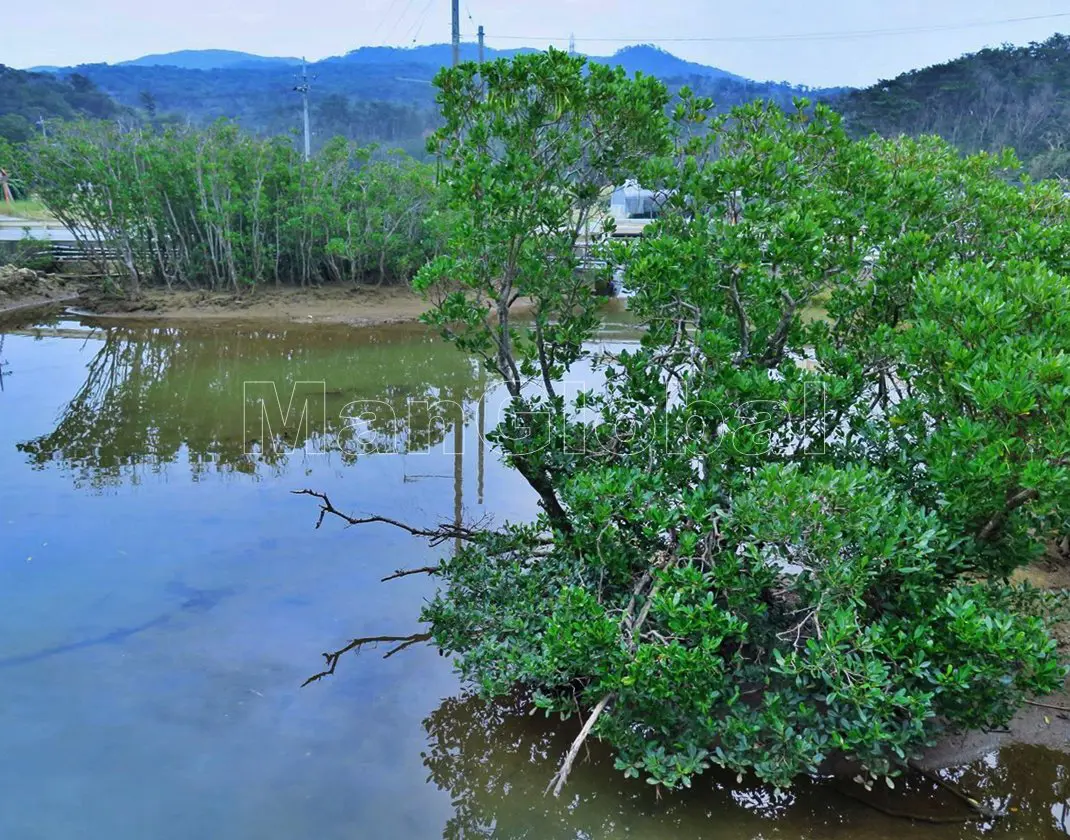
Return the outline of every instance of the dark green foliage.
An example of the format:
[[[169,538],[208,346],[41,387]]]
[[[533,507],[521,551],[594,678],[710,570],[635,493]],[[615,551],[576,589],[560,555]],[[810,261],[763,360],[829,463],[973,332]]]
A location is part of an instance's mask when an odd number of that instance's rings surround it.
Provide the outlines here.
[[[83,118],[109,118],[120,114],[120,108],[108,95],[99,91],[88,77],[77,72],[65,77],[46,73],[31,73],[0,65],[0,138],[16,143],[26,142],[36,130],[34,124],[42,117],[47,121]]]
[[[103,272],[120,266],[128,292],[137,294],[142,282],[239,291],[268,282],[308,284],[329,281],[392,283],[407,280],[437,248],[436,192],[432,168],[401,154],[384,154],[336,138],[306,164],[287,139],[257,140],[222,122],[206,130],[172,129],[161,132],[127,130],[104,124],[79,123],[60,127],[47,140],[37,139],[28,147],[28,178],[42,201],[94,255]]]
[[[475,352],[503,376],[512,399],[494,439],[541,499],[542,515],[532,524],[479,533],[437,570],[444,586],[424,613],[437,642],[485,695],[506,695],[524,685],[546,713],[583,714],[593,734],[614,746],[619,770],[669,788],[685,784],[712,763],[783,786],[837,754],[856,760],[871,776],[888,776],[946,726],[978,727],[1004,724],[1028,694],[1055,690],[1065,674],[1030,590],[1008,584],[1008,576],[1070,525],[1070,327],[1067,201],[1056,184],[1014,186],[1017,164],[1011,157],[963,156],[940,140],[850,141],[836,114],[802,101],[788,112],[758,103],[717,118],[710,102],[684,93],[670,124],[661,114],[669,93],[650,78],[628,79],[553,52],[484,68],[463,67],[439,77],[445,127],[435,136],[451,205],[460,217],[446,252],[417,278],[440,302],[426,317],[466,351]],[[597,328],[596,301],[575,278],[575,246],[600,187],[631,174],[667,195],[666,211],[637,243],[617,248],[635,312],[647,328],[639,348],[589,359],[606,384],[570,402],[557,392]],[[509,307],[520,296],[533,303],[531,324],[513,321]]]
[[[998,151],[1007,147],[1015,148],[1025,161],[1063,147],[1070,141],[1067,128],[1070,119],[1070,36],[1056,35],[1042,43],[987,49],[946,63],[914,71],[845,96],[834,102],[856,133],[876,132],[888,136],[904,133],[909,135],[938,134],[966,151]],[[1046,177],[1053,173],[1040,169],[1037,174]]]
[[[795,97],[804,96],[825,101],[836,107],[843,96],[850,92],[849,88],[810,89],[805,86],[793,85],[786,82],[757,81],[735,77],[722,78],[698,75],[660,77],[673,92],[686,88],[695,94],[711,99],[717,112],[724,113],[757,100],[772,102],[784,108],[790,108]]]

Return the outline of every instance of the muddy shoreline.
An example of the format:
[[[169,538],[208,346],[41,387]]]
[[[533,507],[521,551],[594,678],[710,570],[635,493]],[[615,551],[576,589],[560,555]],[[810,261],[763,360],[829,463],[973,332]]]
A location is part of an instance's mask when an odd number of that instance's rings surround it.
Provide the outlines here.
[[[78,284],[60,276],[42,274],[29,269],[6,265],[0,265],[0,315],[63,303],[70,303],[79,299],[82,290]]]
[[[371,286],[329,285],[301,288],[267,288],[252,290],[245,293],[150,289],[133,299],[102,294],[96,286],[77,276],[50,275],[11,266],[0,266],[0,315],[40,307],[64,303],[79,314],[108,319],[202,322],[265,321],[313,324],[319,323],[370,326],[416,322],[428,307],[428,302],[408,286],[375,287]]]
[[[177,290],[173,291],[149,290],[133,301],[88,294],[79,297],[75,308],[99,318],[113,318],[125,320],[170,320],[216,322],[257,320],[298,323],[345,324],[355,326],[371,326],[415,322],[429,306],[424,299],[408,287],[385,287],[321,286],[305,288],[262,289],[242,294]]]

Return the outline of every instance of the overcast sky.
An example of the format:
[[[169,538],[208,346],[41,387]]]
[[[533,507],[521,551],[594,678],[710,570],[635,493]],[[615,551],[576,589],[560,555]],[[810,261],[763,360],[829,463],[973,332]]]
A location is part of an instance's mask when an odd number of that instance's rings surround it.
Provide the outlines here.
[[[740,0],[714,3],[710,0],[461,0],[462,34],[472,40],[477,24],[485,25],[488,45],[498,47],[565,45],[573,32],[579,51],[596,55],[610,54],[628,42],[657,43],[675,54],[757,79],[785,80],[812,85],[862,85],[990,45],[1041,40],[1058,31],[1070,31],[1070,0],[812,0]],[[78,0],[5,0],[0,22],[0,63],[21,67],[119,61],[147,54],[185,49],[226,48],[268,55],[306,56],[311,60],[339,54],[366,44],[406,45],[449,41],[450,0]],[[1061,14],[1047,19],[1010,21],[1005,19]]]

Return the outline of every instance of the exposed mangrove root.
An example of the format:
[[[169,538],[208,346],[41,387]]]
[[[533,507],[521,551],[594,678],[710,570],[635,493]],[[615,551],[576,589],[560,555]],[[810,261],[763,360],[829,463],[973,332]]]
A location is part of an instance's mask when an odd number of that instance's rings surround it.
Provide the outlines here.
[[[333,674],[341,656],[348,652],[353,651],[357,652],[366,645],[375,645],[382,643],[399,642],[399,644],[389,650],[382,658],[387,659],[399,652],[415,644],[430,640],[432,635],[429,631],[405,636],[380,636],[364,637],[352,640],[344,647],[336,651],[323,653],[327,666],[325,670],[312,676],[305,680],[301,687],[305,687],[311,683]]]

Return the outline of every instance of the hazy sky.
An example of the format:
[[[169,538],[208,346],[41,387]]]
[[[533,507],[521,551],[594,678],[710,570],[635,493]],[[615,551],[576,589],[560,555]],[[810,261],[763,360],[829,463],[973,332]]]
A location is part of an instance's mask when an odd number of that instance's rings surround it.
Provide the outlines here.
[[[813,0],[732,0],[714,3],[710,0],[461,0],[462,37],[473,40],[477,24],[485,25],[488,45],[498,47],[565,45],[573,32],[580,52],[608,55],[628,42],[656,43],[676,54],[750,77],[819,85],[862,85],[990,45],[1041,40],[1058,31],[1070,31],[1070,0]],[[3,35],[0,62],[17,67],[122,60],[146,54],[193,48],[227,48],[269,55],[307,56],[311,60],[339,54],[365,44],[405,45],[449,41],[449,0],[40,0],[5,0],[0,25]],[[1057,18],[1011,22],[1005,19],[1062,14]]]

